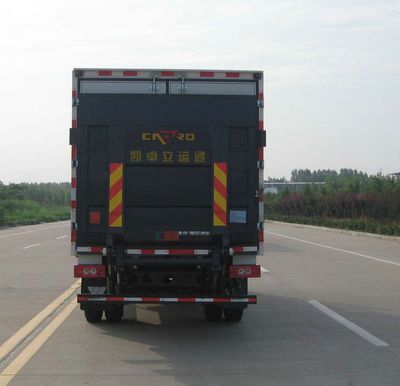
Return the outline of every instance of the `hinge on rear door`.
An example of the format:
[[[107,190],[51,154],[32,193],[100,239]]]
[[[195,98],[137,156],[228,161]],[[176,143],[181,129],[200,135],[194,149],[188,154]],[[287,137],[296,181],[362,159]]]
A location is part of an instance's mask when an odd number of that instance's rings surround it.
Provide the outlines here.
[[[182,75],[181,79],[181,83],[178,87],[178,88],[181,93],[185,93],[186,89],[187,91],[187,86],[186,86],[184,81],[184,77]]]
[[[77,145],[81,143],[80,141],[81,139],[81,133],[79,128],[78,127],[76,128],[70,128],[69,143],[71,145]]]
[[[257,141],[257,145],[263,147],[267,146],[266,145],[266,131],[264,130],[258,130],[257,133],[258,136]]]
[[[257,223],[257,229],[260,230],[264,230],[264,222],[261,222]]]
[[[259,160],[258,162],[257,160],[257,168],[260,169],[264,169],[264,162],[263,160]]]
[[[75,97],[73,97],[72,100],[72,106],[75,107],[79,106],[79,98]]]
[[[258,199],[263,196],[264,192],[264,190],[265,189],[261,188],[255,191],[255,198]]]
[[[72,168],[77,168],[78,166],[78,160],[72,160],[71,165]]]
[[[159,87],[158,85],[157,87],[156,78],[157,77],[153,77],[153,79],[152,84],[150,89],[152,92],[152,93],[156,94]]]
[[[260,108],[264,108],[264,101],[262,100],[257,100],[257,107]]]

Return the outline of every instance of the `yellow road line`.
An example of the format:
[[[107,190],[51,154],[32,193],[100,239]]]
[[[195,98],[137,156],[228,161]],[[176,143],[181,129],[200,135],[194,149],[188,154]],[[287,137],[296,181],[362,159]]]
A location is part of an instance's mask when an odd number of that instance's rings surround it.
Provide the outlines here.
[[[59,296],[55,299],[47,306],[6,341],[0,346],[0,361],[2,360],[13,350],[31,333],[49,316],[68,298],[79,288],[80,284],[80,279],[75,282],[75,283]]]
[[[73,298],[68,304],[41,332],[0,374],[0,386],[7,386],[13,379],[37,352],[42,346],[69,316],[79,304]]]

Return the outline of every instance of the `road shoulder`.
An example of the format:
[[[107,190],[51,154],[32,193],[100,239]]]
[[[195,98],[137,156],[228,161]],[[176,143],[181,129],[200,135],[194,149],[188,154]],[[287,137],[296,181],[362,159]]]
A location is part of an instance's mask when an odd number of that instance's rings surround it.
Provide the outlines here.
[[[265,223],[269,224],[268,223],[293,226],[295,227],[313,229],[330,232],[350,235],[355,236],[365,237],[386,240],[395,241],[400,243],[400,237],[394,236],[383,235],[371,233],[354,231],[336,228],[323,227],[319,226],[303,224],[286,222],[277,221],[269,220],[265,220]]]

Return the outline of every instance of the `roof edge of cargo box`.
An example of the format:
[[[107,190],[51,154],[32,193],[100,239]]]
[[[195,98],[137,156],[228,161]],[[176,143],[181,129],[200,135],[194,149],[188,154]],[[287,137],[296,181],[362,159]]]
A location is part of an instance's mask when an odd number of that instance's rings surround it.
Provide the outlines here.
[[[263,78],[263,70],[243,70],[221,69],[217,70],[203,69],[154,69],[150,68],[146,69],[120,68],[73,68],[73,75],[80,78],[147,78],[152,77],[169,79],[167,78],[184,78],[227,79],[232,80],[255,79],[257,80]]]
[[[211,72],[218,73],[229,72],[252,73],[263,73],[263,70],[252,70],[230,69],[203,69],[199,68],[195,69],[187,69],[163,68],[165,69],[159,68],[105,68],[101,67],[97,68],[90,68],[78,67],[73,69],[73,71],[139,71],[137,72],[144,71],[148,71],[161,72],[165,71],[186,72]]]

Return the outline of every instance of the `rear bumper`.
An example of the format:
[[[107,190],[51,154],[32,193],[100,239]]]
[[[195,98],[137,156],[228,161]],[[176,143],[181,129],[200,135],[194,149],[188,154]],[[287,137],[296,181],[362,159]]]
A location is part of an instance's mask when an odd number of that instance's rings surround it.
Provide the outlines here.
[[[146,297],[122,296],[106,295],[78,294],[77,299],[78,303],[95,304],[113,303],[126,304],[136,303],[157,304],[163,303],[164,304],[178,303],[193,304],[233,304],[237,305],[242,304],[244,305],[257,303],[257,296],[253,295],[241,296],[217,296],[213,297],[199,296],[166,297]]]

